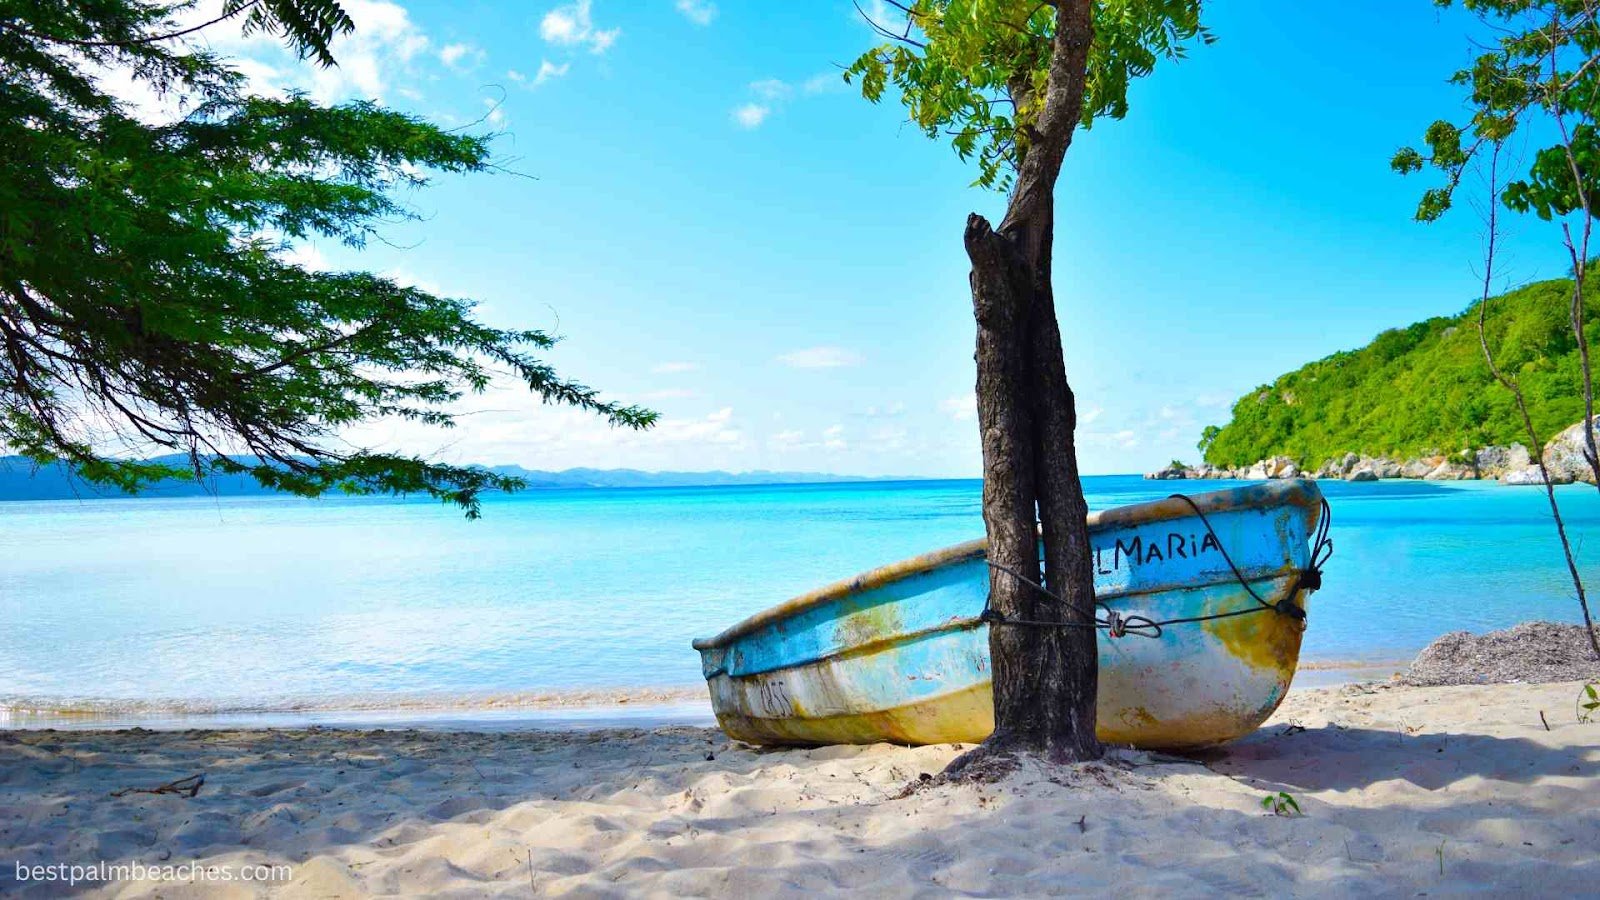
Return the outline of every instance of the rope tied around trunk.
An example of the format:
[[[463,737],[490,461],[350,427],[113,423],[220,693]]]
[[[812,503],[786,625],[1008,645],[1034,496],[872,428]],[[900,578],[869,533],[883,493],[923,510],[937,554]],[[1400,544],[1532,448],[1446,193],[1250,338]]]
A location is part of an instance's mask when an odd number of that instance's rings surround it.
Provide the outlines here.
[[[1140,615],[1125,615],[1096,599],[1095,605],[1099,614],[1081,607],[1001,564],[988,560],[989,566],[1008,575],[1078,614],[1081,621],[1047,621],[1007,617],[992,608],[992,590],[978,621],[993,625],[1057,628],[1089,628],[1106,631],[1111,639],[1131,635],[1159,639],[1165,626],[1204,622],[1269,611],[1277,612],[1302,623],[1306,620],[1306,611],[1293,600],[1301,590],[1314,591],[1321,588],[1321,570],[1333,553],[1333,541],[1329,536],[1331,509],[1326,499],[1322,499],[1318,524],[1314,537],[1308,566],[1297,571],[1295,580],[1286,594],[1275,603],[1269,602],[1259,594],[1230,556],[1207,517],[1190,496],[1175,493],[1168,498],[1185,501],[1200,520],[1238,582],[1258,605],[1253,607],[1208,615],[1157,620]]]

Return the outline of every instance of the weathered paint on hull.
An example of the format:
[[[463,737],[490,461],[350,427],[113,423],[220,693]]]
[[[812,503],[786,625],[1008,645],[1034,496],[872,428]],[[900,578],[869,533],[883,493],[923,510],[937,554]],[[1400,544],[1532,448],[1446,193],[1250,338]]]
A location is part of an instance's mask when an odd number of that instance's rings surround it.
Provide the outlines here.
[[[718,722],[732,738],[762,744],[979,742],[993,729],[987,625],[979,621],[990,579],[980,540],[885,567],[768,609],[710,640],[697,641]],[[1098,598],[1123,615],[1142,615],[1157,621],[1253,608],[1257,604],[1226,565],[1224,547],[1257,593],[1271,603],[1292,591],[1303,609],[1306,591],[1298,589],[1298,573],[1309,565],[1307,542],[1320,516],[1320,494],[1311,482],[1286,482],[1195,496],[1211,521],[1216,541],[1182,501],[1162,501],[1098,513],[1090,518]],[[1197,623],[1168,625],[1160,638],[1100,636],[1099,738],[1110,743],[1156,748],[1196,747],[1231,740],[1257,728],[1282,701],[1296,669],[1304,623],[1278,612],[1266,611]]]

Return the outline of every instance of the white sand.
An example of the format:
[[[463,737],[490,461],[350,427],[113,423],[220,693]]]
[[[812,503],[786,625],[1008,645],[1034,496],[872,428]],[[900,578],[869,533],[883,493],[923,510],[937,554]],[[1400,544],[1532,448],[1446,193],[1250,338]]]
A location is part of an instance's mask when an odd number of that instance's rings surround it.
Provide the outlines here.
[[[1575,720],[1577,684],[1347,688],[1296,692],[1266,729],[1193,762],[1122,753],[1104,763],[1052,770],[1031,763],[1000,784],[943,786],[892,800],[907,782],[943,766],[959,748],[845,747],[767,752],[736,748],[715,730],[481,733],[395,731],[64,732],[0,733],[0,894],[60,895],[65,885],[15,882],[15,864],[120,862],[291,863],[293,879],[276,885],[113,883],[89,891],[124,896],[603,895],[703,895],[742,898],[861,891],[877,896],[1100,894],[1155,896],[1211,894],[1412,896],[1474,892],[1544,896],[1594,895],[1600,884],[1600,726]],[[199,771],[207,776],[199,796],[107,795],[115,788],[158,785]],[[1264,813],[1259,801],[1270,789],[1293,793],[1305,816],[1279,819]]]

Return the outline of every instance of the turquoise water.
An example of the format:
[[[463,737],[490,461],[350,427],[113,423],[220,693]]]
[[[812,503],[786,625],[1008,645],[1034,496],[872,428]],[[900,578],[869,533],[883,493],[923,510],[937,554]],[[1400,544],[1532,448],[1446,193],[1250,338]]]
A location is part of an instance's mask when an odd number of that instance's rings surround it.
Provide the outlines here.
[[[430,502],[357,499],[204,498],[0,503],[0,698],[47,706],[86,701],[216,710],[388,702],[419,695],[444,698],[698,684],[700,664],[688,643],[785,598],[862,570],[982,534],[977,480],[834,485],[546,491],[490,500],[479,523]],[[1311,661],[1403,659],[1446,630],[1498,628],[1531,618],[1575,621],[1578,615],[1541,491],[1488,485],[1388,482],[1323,485],[1332,505],[1336,551],[1312,605],[1304,656]],[[1600,592],[1600,494],[1588,486],[1559,490],[1589,577]],[[1229,484],[1152,482],[1128,475],[1087,478],[1091,508],[1101,508]]]

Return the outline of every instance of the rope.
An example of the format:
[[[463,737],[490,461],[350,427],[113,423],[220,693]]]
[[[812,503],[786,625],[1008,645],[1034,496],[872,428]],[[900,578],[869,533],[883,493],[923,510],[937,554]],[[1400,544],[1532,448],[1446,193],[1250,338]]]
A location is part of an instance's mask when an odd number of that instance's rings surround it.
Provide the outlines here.
[[[1188,495],[1174,494],[1169,497],[1186,502],[1203,524],[1236,579],[1256,603],[1255,607],[1202,616],[1184,617],[1157,621],[1141,615],[1124,615],[1098,600],[1094,604],[1103,614],[1096,615],[1001,564],[989,561],[989,566],[1006,574],[1077,613],[1086,621],[1067,622],[1011,618],[991,609],[992,591],[978,620],[991,624],[1057,628],[1090,628],[1107,631],[1110,637],[1119,638],[1129,634],[1152,638],[1161,637],[1165,626],[1218,620],[1270,610],[1304,623],[1307,612],[1292,600],[1300,590],[1313,591],[1321,588],[1321,569],[1332,555],[1333,543],[1329,536],[1331,509],[1325,497],[1321,502],[1319,521],[1307,567],[1299,571],[1287,594],[1273,604],[1260,596],[1228,553],[1206,515]]]

